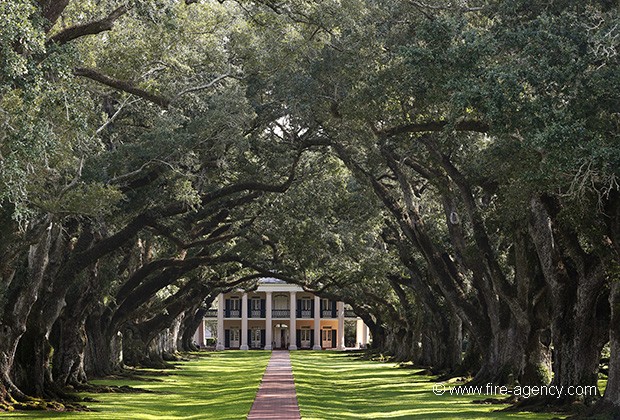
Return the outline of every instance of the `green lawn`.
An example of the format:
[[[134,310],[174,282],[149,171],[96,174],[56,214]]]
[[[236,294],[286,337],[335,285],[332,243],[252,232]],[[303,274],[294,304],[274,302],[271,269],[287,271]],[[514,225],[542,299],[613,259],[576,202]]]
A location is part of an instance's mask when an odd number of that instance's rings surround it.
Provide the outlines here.
[[[495,411],[505,406],[472,404],[472,400],[485,398],[478,396],[436,396],[432,391],[432,384],[427,377],[415,375],[416,370],[399,368],[394,364],[365,361],[361,361],[351,355],[335,352],[291,352],[297,394],[303,420],[320,419],[507,419],[546,419],[562,417],[557,415],[524,413],[508,414]]]
[[[348,419],[548,419],[561,416],[522,413],[508,414],[494,411],[504,406],[472,404],[471,400],[483,398],[478,396],[436,396],[432,391],[433,384],[428,377],[415,375],[416,370],[399,368],[395,364],[363,361],[350,354],[327,351],[322,352],[301,351],[291,352],[298,399],[303,420],[322,419],[329,420]],[[189,419],[238,420],[245,419],[250,409],[271,352],[259,351],[226,351],[214,353],[204,353],[188,362],[182,362],[166,376],[158,377],[156,381],[114,380],[96,381],[100,384],[127,385],[149,389],[155,393],[121,394],[89,394],[99,403],[86,403],[96,412],[64,413],[40,412],[0,413],[0,419],[107,419],[112,420],[135,419]]]
[[[159,377],[162,381],[146,382],[127,380],[114,380],[96,381],[96,383],[114,385],[127,385],[144,388],[155,391],[155,393],[125,394],[94,394],[88,395],[102,402],[86,404],[97,412],[63,413],[37,412],[25,412],[10,414],[0,413],[1,419],[105,419],[112,420],[135,419],[153,420],[166,419],[191,419],[238,420],[246,417],[250,409],[271,353],[264,351],[225,351],[227,352],[208,353],[209,357],[199,357],[188,362],[179,363],[180,369],[173,370],[169,376]]]

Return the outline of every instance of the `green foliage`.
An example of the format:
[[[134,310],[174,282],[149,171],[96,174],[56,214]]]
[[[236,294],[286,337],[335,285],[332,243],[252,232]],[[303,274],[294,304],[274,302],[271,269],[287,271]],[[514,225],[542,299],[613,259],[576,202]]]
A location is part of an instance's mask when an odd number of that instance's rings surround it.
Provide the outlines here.
[[[23,88],[27,87],[27,82],[37,82],[40,75],[36,65],[36,61],[32,60],[32,55],[36,56],[45,52],[45,37],[41,27],[41,19],[37,17],[38,10],[30,1],[17,0],[0,2],[0,18],[3,24],[0,34],[0,95],[4,94],[10,86]]]

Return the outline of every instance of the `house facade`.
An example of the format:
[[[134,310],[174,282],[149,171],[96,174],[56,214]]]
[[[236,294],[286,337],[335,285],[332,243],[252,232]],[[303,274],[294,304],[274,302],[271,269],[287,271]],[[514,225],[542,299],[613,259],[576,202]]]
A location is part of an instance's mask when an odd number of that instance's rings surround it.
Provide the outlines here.
[[[355,347],[366,347],[368,340],[368,329],[361,319],[345,307],[343,302],[322,298],[304,290],[298,285],[290,284],[274,278],[265,278],[260,280],[257,289],[249,292],[239,290],[219,295],[216,303],[217,309],[207,314],[217,317],[217,333],[216,350],[233,349],[245,350],[252,349],[287,349],[291,350],[304,349],[336,349],[343,350],[345,346],[345,320],[355,321],[356,341]]]

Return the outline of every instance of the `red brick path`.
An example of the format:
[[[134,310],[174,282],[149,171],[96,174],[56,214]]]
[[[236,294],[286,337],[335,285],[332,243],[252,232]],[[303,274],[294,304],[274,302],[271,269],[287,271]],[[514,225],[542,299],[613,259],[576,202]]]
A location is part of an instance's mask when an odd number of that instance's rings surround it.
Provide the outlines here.
[[[273,351],[257,395],[247,419],[250,420],[266,420],[270,419],[287,420],[292,420],[301,419],[300,413],[297,401],[294,380],[288,351]]]

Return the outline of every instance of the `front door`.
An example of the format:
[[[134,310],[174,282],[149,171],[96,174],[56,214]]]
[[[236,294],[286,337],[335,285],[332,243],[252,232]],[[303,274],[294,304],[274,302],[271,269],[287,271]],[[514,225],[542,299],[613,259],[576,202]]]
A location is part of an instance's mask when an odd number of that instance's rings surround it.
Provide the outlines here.
[[[274,329],[274,335],[273,333],[274,341],[274,348],[279,349],[288,349],[289,339],[288,328],[284,327],[276,326]]]
[[[230,348],[239,348],[240,346],[240,330],[238,329],[231,329],[230,332]]]
[[[331,348],[333,347],[332,342],[332,330],[330,329],[323,329],[321,331],[322,347],[325,348]]]
[[[288,348],[288,330],[286,329],[282,329],[280,330],[281,338],[280,340],[281,344],[281,348],[284,349]]]
[[[309,329],[301,329],[300,332],[300,340],[301,348],[310,348],[311,346],[311,339],[312,331]]]

